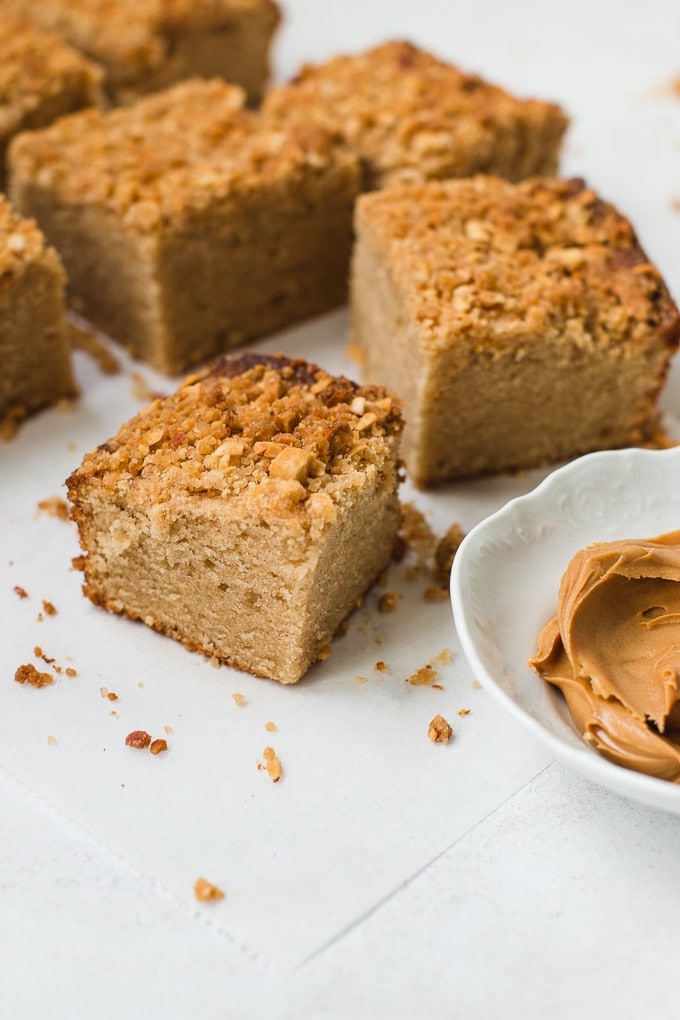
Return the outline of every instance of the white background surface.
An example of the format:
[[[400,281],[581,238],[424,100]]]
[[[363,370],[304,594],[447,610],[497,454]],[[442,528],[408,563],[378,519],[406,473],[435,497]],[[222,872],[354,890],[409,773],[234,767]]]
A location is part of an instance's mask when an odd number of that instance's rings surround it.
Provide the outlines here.
[[[168,383],[126,363],[124,375],[104,378],[86,358],[77,358],[84,397],[72,415],[51,411],[29,422],[0,454],[0,1016],[10,1018],[147,1015],[157,1017],[594,1017],[607,1013],[674,1017],[680,820],[631,804],[578,778],[548,757],[482,690],[474,689],[444,604],[426,606],[395,570],[389,583],[407,594],[395,616],[377,617],[374,595],[328,660],[291,690],[210,665],[150,631],[94,610],[79,594],[79,575],[68,571],[77,544],[70,524],[35,514],[38,500],[54,495],[86,449],[108,437],[136,408],[131,371],[168,390]],[[615,3],[476,2],[319,3],[288,2],[277,47],[277,75],[287,77],[301,63],[397,37],[409,38],[515,91],[559,100],[573,116],[562,171],[581,175],[630,216],[677,298],[680,292],[680,214],[670,203],[680,198],[680,98],[669,87],[680,74],[680,10],[672,2]],[[536,473],[454,486],[418,500],[439,530],[454,520],[468,527],[541,477]],[[342,311],[257,346],[315,358],[331,370],[355,371],[345,355],[346,317]],[[11,679],[37,643],[63,664],[70,655],[79,677],[39,691],[18,686]],[[454,662],[441,670],[444,691],[406,686],[404,677],[447,646]],[[157,758],[123,748],[124,733],[139,727],[160,735],[171,724],[170,752]],[[426,724],[437,711],[449,717],[457,734],[447,747],[429,743]],[[204,873],[228,892],[221,903],[196,905],[191,886]],[[286,773],[276,786],[255,766],[268,742],[278,750]],[[663,400],[675,434],[680,388],[674,376]],[[57,604],[59,615],[36,623],[43,597]],[[98,695],[103,684],[121,696],[113,705]],[[387,677],[372,670],[377,657],[392,667]],[[11,589],[23,584],[32,598],[20,602]],[[247,699],[239,709],[230,697],[236,690]]]

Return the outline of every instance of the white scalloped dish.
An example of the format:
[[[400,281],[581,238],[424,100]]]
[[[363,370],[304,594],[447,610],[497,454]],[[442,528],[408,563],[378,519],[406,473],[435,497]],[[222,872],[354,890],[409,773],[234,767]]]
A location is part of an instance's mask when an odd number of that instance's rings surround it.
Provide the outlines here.
[[[470,532],[456,555],[450,583],[455,623],[467,659],[484,687],[551,748],[555,756],[598,784],[649,805],[680,815],[680,786],[629,770],[605,760],[583,742],[571,721],[561,694],[542,682],[526,662],[535,651],[538,634],[545,623],[554,615],[559,582],[570,560],[579,549],[594,542],[626,538],[649,538],[680,528],[680,447],[662,451],[631,449],[593,453],[552,472],[533,492],[512,500]]]

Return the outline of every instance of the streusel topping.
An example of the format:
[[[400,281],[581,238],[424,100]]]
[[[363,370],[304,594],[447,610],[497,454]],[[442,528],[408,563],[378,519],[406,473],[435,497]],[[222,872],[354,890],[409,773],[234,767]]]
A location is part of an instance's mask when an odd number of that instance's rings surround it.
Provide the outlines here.
[[[0,194],[0,291],[5,287],[10,286],[14,280],[26,270],[27,266],[39,260],[49,261],[63,276],[63,271],[53,249],[45,246],[45,239],[34,220],[22,217],[13,208],[7,199]]]
[[[219,199],[237,202],[264,184],[282,186],[297,172],[316,173],[336,164],[353,165],[356,157],[342,151],[335,135],[320,128],[302,126],[286,131],[244,108],[244,92],[219,80],[191,79],[128,107],[104,113],[92,110],[64,118],[48,129],[24,135],[14,145],[14,155],[22,167],[22,176],[34,176],[40,186],[56,190],[64,201],[100,203],[122,218],[127,225],[144,232],[155,232],[162,223],[191,208],[200,208]]]
[[[361,229],[383,253],[390,274],[420,327],[426,342],[447,346],[463,337],[487,347],[516,344],[518,337],[546,337],[555,332],[587,350],[594,341],[606,345],[646,337],[651,329],[667,330],[670,344],[680,329],[679,315],[657,268],[650,264],[639,244],[630,222],[579,180],[555,180],[536,178],[514,185],[496,178],[479,176],[473,179],[394,187],[360,198],[357,216]]]
[[[300,359],[251,353],[223,359],[187,379],[174,395],[155,401],[122,427],[117,436],[86,456],[82,465],[69,479],[71,493],[95,476],[106,489],[125,491],[128,502],[134,499],[159,505],[173,499],[198,495],[224,500],[253,498],[263,511],[291,513],[294,506],[313,516],[334,518],[333,502],[362,484],[362,477],[381,468],[402,425],[400,403],[378,386],[360,386],[343,377],[336,377]]]

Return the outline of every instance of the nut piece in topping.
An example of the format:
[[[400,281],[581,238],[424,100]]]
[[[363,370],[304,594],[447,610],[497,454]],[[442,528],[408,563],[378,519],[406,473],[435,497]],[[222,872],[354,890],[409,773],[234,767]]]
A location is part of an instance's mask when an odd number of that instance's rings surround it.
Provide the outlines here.
[[[452,728],[446,719],[438,713],[432,720],[429,725],[428,736],[431,741],[441,743],[448,743],[453,733]]]

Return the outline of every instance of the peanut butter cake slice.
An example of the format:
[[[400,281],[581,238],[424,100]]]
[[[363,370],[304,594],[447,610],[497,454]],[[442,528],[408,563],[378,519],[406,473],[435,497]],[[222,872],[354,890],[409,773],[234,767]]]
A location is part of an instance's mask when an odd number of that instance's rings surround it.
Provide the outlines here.
[[[252,103],[259,99],[269,76],[269,53],[272,36],[280,21],[280,11],[274,0],[0,0],[0,9],[19,15],[40,28],[51,31],[101,64],[105,68],[107,89],[115,102],[129,102],[143,94],[160,89],[195,75],[218,76],[243,87]]]
[[[387,564],[399,524],[397,457],[401,427],[400,404],[376,386],[362,387],[299,359],[249,353],[235,359],[225,358],[187,379],[173,396],[154,402],[121,428],[117,436],[89,454],[67,482],[84,554],[77,563],[85,573],[84,593],[97,605],[138,620],[181,641],[188,647],[255,674],[292,684],[301,678],[313,662],[329,653],[328,642],[364,591]]]
[[[396,181],[420,181],[432,178],[464,177],[479,172],[496,174],[515,181],[533,174],[552,174],[556,171],[559,148],[569,120],[558,105],[534,99],[520,100],[475,75],[465,73],[406,42],[390,42],[355,56],[338,56],[319,66],[305,66],[290,84],[271,90],[264,100],[264,108],[288,122],[314,117],[343,132],[350,146],[360,155],[364,164],[366,188],[377,188]]]
[[[496,178],[479,176],[472,179],[394,187],[360,198],[356,215],[357,240],[352,269],[352,316],[355,338],[362,351],[366,378],[396,391],[405,403],[404,457],[415,484],[425,486],[460,477],[551,463],[593,450],[640,443],[652,437],[658,426],[657,397],[680,336],[679,314],[658,270],[648,261],[628,220],[579,180],[563,181],[536,178],[514,185]]]
[[[43,127],[62,115],[104,102],[101,87],[103,75],[101,69],[51,33],[38,31],[26,22],[4,13],[0,4],[0,191],[6,188],[5,155],[10,139],[21,130]]]
[[[358,160],[323,129],[298,125],[286,130],[243,108],[242,90],[221,82],[196,79],[108,113],[89,111],[63,119],[47,130],[20,135],[11,146],[12,193],[20,210],[34,215],[65,261],[71,299],[87,319],[164,373],[177,374],[246,340],[266,334],[341,303],[345,299],[352,234],[352,208],[359,186]]]
[[[64,273],[56,252],[45,244],[45,239],[34,222],[20,217],[0,194],[0,366],[0,438],[8,438],[19,421],[32,412],[59,399],[76,396],[76,389],[72,374],[63,294]]]

